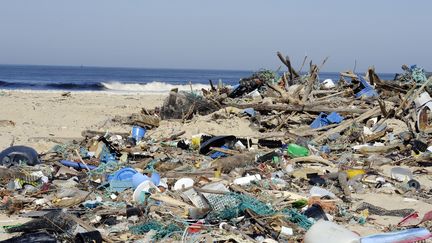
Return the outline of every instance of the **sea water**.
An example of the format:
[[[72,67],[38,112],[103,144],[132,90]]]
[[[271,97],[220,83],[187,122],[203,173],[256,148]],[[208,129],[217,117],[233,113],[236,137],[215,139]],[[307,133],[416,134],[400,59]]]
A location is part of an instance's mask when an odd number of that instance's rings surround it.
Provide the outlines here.
[[[97,67],[77,66],[47,66],[25,65],[0,65],[0,89],[17,90],[51,90],[74,91],[110,91],[133,92],[163,93],[175,88],[182,90],[190,90],[192,85],[193,90],[199,90],[203,88],[209,88],[209,80],[212,80],[215,86],[221,80],[226,85],[236,85],[240,79],[250,76],[253,72],[259,70],[203,70],[181,69],[160,69],[138,68]],[[319,79],[324,80],[328,78],[335,80],[339,80],[339,74],[334,72],[320,72]],[[393,79],[394,74],[380,74],[381,79]]]

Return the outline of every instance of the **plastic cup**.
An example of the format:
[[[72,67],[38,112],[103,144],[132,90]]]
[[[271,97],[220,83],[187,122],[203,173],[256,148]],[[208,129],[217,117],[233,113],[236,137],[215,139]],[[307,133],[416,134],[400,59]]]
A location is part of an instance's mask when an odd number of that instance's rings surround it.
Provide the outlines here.
[[[141,139],[145,136],[146,130],[145,128],[138,126],[133,126],[132,129],[131,135],[137,142],[143,140]]]

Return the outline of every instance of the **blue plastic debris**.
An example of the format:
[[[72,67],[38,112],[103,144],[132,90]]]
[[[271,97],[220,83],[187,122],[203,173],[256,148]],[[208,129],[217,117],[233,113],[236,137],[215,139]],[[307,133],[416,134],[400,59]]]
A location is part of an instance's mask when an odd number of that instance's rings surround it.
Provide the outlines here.
[[[331,148],[327,145],[324,145],[320,147],[320,152],[322,152],[328,154],[331,152]]]
[[[134,189],[135,189],[143,182],[149,180],[155,185],[158,186],[160,183],[160,176],[157,172],[153,172],[150,177],[141,173],[137,173],[132,176],[132,184]]]
[[[328,115],[325,113],[323,112],[318,115],[318,116],[310,125],[311,128],[314,129],[330,125],[331,124],[338,124],[343,121],[344,118],[339,114],[337,112],[333,112]]]
[[[146,133],[146,129],[142,127],[138,126],[133,126],[132,128],[131,135],[135,140],[137,142],[141,141],[143,137],[144,137]]]
[[[332,124],[336,123],[337,124],[343,121],[344,118],[339,114],[337,112],[333,112],[331,113],[327,116],[327,120]]]
[[[375,90],[361,75],[357,75],[363,88],[362,89],[362,90],[355,94],[355,97],[358,98],[363,98],[378,97],[378,93]]]
[[[219,151],[217,151],[213,153],[209,156],[213,159],[216,159],[221,157],[225,157],[228,156],[224,153]],[[221,146],[222,149],[229,149],[228,147],[224,145],[225,146]]]
[[[107,181],[116,180],[122,181],[125,180],[132,180],[133,175],[137,173],[139,173],[134,169],[129,167],[125,167],[125,168],[119,170],[112,174],[107,176]]]
[[[97,166],[89,165],[87,166],[82,163],[66,160],[61,160],[60,163],[66,166],[81,170],[83,169],[87,169],[88,166],[88,169],[92,170],[96,168],[97,168]]]
[[[256,111],[252,108],[247,108],[243,110],[243,114],[244,113],[251,117],[255,117],[256,115]]]
[[[111,161],[115,161],[117,162],[116,158],[114,157],[116,156],[115,153],[110,153],[107,147],[104,144],[101,155],[100,156],[100,161],[104,163],[107,163]]]

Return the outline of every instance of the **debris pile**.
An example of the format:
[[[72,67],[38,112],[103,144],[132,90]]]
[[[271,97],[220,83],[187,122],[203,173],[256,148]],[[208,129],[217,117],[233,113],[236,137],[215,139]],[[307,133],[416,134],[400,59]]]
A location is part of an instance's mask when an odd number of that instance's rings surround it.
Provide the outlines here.
[[[420,67],[403,65],[404,74],[395,76],[395,80],[382,80],[372,67],[364,75],[350,71],[341,72],[339,80],[320,80],[319,73],[326,60],[319,65],[310,62],[308,71],[297,70],[292,66],[289,58],[278,52],[278,57],[287,68],[284,73],[261,70],[242,80],[234,87],[210,84],[210,88],[199,93],[171,91],[162,107],[148,110],[126,117],[114,117],[110,122],[130,125],[130,131],[119,133],[103,131],[82,131],[82,140],[57,145],[47,152],[39,155],[31,147],[11,146],[0,153],[1,210],[3,214],[28,218],[27,222],[2,227],[2,234],[9,234],[12,238],[3,242],[300,242],[415,242],[431,238],[432,202],[431,165],[432,99],[429,92],[432,80]],[[244,137],[229,134],[197,134],[188,137],[180,130],[156,136],[162,119],[188,124],[204,116],[210,116],[214,122],[222,123],[235,117],[249,121],[258,136]]]

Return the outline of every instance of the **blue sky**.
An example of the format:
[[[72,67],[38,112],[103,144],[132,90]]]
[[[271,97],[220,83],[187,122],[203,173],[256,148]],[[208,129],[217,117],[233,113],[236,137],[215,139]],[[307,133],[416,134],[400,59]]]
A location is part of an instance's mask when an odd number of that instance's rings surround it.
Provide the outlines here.
[[[0,0],[0,64],[33,64],[107,66],[218,69],[240,69],[255,70],[263,67],[274,69],[281,65],[275,54],[277,50],[289,55],[296,66],[300,65],[305,54],[319,64],[326,56],[330,57],[323,71],[340,71],[352,68],[356,59],[358,69],[363,70],[373,64],[379,72],[399,72],[401,64],[417,64],[432,71],[432,36],[430,32],[432,1],[370,0],[357,1],[337,0],[318,1],[260,0],[185,0],[181,1],[111,0],[26,0]]]

